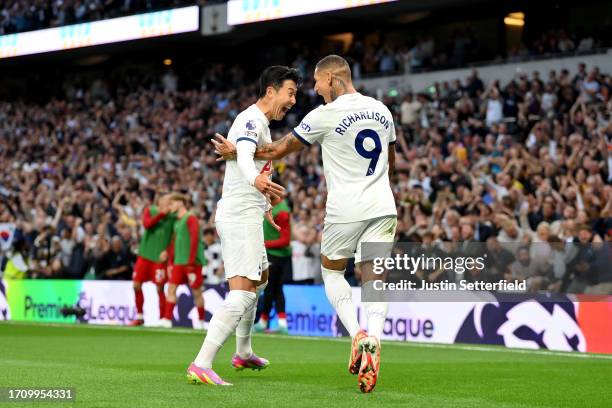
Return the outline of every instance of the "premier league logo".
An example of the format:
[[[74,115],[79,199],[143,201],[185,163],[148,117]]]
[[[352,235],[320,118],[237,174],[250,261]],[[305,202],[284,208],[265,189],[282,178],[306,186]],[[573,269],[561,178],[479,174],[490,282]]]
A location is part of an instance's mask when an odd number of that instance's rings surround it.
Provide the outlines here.
[[[252,131],[256,129],[256,125],[254,121],[253,120],[249,120],[246,124],[246,129],[247,129]]]
[[[564,301],[552,301],[544,299],[529,299],[524,301],[514,302],[501,302],[477,304],[468,315],[462,325],[456,337],[455,342],[503,345],[507,347],[572,351],[586,351],[586,340],[577,321],[574,305],[570,300]]]

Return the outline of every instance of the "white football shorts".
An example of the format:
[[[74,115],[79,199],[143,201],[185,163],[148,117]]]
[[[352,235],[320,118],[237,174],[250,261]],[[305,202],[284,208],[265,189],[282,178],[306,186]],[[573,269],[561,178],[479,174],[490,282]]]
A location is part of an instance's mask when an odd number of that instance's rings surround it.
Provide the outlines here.
[[[389,256],[393,245],[397,224],[397,217],[394,215],[380,217],[368,220],[349,223],[339,223],[335,224],[327,223],[324,226],[321,248],[321,253],[331,260],[335,260],[355,257],[355,263],[372,260],[377,257],[382,257]],[[377,243],[366,248],[366,253],[362,253],[362,243]]]
[[[235,276],[241,276],[253,281],[260,281],[262,277],[262,272],[268,269],[268,261],[265,247],[263,231],[263,222],[258,224],[231,223],[216,221],[216,229],[221,241],[221,249],[226,281]]]

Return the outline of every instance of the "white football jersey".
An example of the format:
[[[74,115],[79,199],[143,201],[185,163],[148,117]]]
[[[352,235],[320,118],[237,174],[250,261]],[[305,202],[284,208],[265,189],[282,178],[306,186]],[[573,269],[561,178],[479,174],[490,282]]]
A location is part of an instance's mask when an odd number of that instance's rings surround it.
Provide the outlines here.
[[[236,160],[226,161],[226,166],[221,200],[218,203],[215,219],[219,221],[234,222],[262,223],[267,204],[264,195],[251,185],[241,171]],[[230,128],[227,139],[235,145],[239,143],[254,143],[258,146],[272,142],[268,120],[264,114],[254,103],[238,115]],[[255,166],[260,173],[271,169],[272,162],[264,160],[254,160]]]
[[[318,107],[306,115],[302,121],[293,131],[296,137],[306,144],[317,142],[321,143],[324,172],[328,192],[325,221],[329,223],[349,223],[397,214],[394,197],[389,183],[388,170],[388,160],[389,144],[395,144],[396,138],[393,117],[385,105],[373,98],[357,93],[341,95],[332,102]]]

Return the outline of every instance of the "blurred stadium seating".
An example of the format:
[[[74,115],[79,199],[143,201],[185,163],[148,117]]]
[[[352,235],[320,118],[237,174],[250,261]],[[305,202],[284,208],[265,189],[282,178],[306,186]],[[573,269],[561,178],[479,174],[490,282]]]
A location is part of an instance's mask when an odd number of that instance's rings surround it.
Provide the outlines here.
[[[578,7],[586,17],[609,6],[598,1],[563,8],[566,18],[542,24],[528,15],[520,41],[497,13],[486,11],[472,19],[465,12],[458,23],[447,22],[452,6],[428,10],[424,17],[409,9],[388,26],[389,12],[376,15],[371,29],[347,33],[329,27],[338,20],[344,30],[348,16],[321,20],[322,35],[310,36],[285,27],[282,40],[275,31],[245,40],[246,26],[216,39],[188,37],[178,46],[167,37],[151,43],[159,48],[153,52],[144,45],[119,45],[98,55],[97,50],[67,51],[63,60],[55,54],[4,60],[11,77],[0,100],[0,225],[15,226],[11,240],[30,261],[28,276],[36,278],[105,278],[110,258],[119,255],[128,264],[140,235],[140,213],[157,191],[181,190],[191,194],[195,212],[210,225],[221,191],[223,167],[216,162],[210,139],[215,132],[226,134],[235,115],[255,101],[255,81],[259,68],[273,62],[296,66],[306,78],[293,111],[273,131],[274,138],[285,134],[307,112],[321,102],[312,89],[312,69],[319,57],[333,51],[348,56],[356,77],[381,76],[463,67],[477,62],[484,67],[527,58],[549,58],[546,72],[521,72],[509,79],[483,81],[476,72],[448,81],[432,81],[424,89],[369,90],[393,111],[397,128],[397,173],[393,182],[399,213],[398,241],[482,241],[492,246],[509,241],[544,243],[544,252],[530,253],[531,261],[539,264],[531,290],[584,292],[612,281],[608,266],[592,259],[587,274],[571,268],[561,272],[554,270],[554,243],[574,241],[582,244],[612,240],[612,120],[612,73],[587,64],[559,70],[559,60],[568,54],[600,52],[610,46],[610,32],[605,23],[579,27],[588,17],[573,22],[566,17]],[[3,2],[0,24],[6,34],[182,5],[189,2],[62,2]],[[318,246],[324,214],[325,188],[319,148],[315,146],[276,163],[281,182],[287,187],[295,226],[317,231],[318,237],[303,238],[308,246]],[[33,72],[32,64],[49,64],[48,72]],[[361,23],[368,17],[362,13],[350,16]],[[486,31],[492,25],[502,31],[494,35]],[[262,53],[255,63],[249,49]],[[356,284],[360,271],[351,271]],[[538,17],[544,14],[539,8],[532,13]]]

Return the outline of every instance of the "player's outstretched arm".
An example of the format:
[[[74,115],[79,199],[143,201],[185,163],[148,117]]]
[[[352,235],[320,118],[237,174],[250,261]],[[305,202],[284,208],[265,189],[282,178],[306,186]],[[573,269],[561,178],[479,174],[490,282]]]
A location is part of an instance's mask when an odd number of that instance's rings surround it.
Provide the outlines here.
[[[305,145],[297,139],[293,133],[289,133],[282,138],[274,142],[257,147],[254,157],[257,159],[270,160],[276,160],[299,150]],[[236,160],[236,148],[233,144],[220,134],[215,134],[215,137],[212,141],[215,147],[215,153],[220,156],[217,161]]]
[[[263,145],[257,148],[255,154],[255,158],[269,160],[277,160],[291,153],[301,150],[305,145],[293,133],[289,133],[282,138],[272,143]]]

